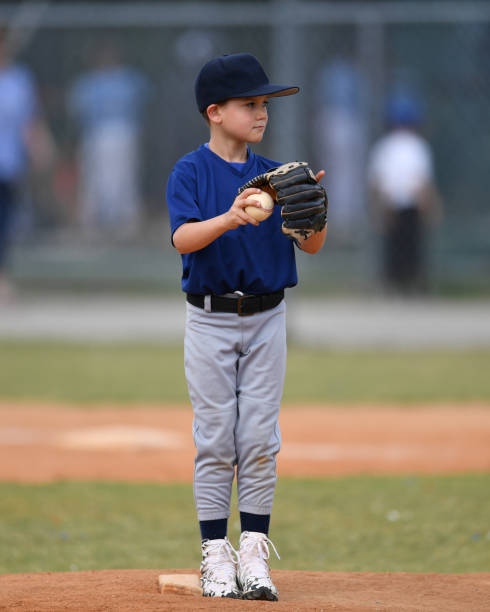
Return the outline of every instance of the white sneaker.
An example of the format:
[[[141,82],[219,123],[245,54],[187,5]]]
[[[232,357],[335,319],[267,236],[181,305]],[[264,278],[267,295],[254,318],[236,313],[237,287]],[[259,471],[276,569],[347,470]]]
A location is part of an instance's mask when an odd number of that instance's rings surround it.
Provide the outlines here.
[[[278,559],[280,558],[273,544],[265,534],[257,532],[252,532],[244,531],[240,537],[239,554],[239,563],[237,576],[238,582],[242,590],[242,599],[259,600],[278,601],[278,591],[271,579],[269,563],[269,550],[268,545],[270,543]]]
[[[208,597],[220,597],[241,599],[241,593],[236,580],[237,566],[237,553],[227,538],[222,539],[204,540],[202,544],[202,551],[203,559],[200,567],[201,573],[201,584],[203,591],[203,596]]]

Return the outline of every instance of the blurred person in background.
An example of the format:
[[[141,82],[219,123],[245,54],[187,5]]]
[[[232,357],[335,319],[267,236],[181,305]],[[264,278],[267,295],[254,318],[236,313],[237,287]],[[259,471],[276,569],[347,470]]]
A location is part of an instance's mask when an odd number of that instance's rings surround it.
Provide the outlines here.
[[[68,109],[80,129],[79,163],[79,193],[80,221],[85,238],[98,238],[129,239],[135,236],[140,228],[142,199],[140,169],[142,119],[150,88],[148,80],[137,70],[122,64],[119,49],[112,41],[106,41],[96,49],[93,68],[77,78],[69,90],[68,99]]]
[[[13,289],[7,275],[7,258],[12,236],[16,211],[18,207],[20,187],[31,166],[40,172],[49,169],[54,161],[55,151],[54,145],[45,123],[41,116],[36,86],[32,74],[27,67],[13,61],[14,35],[0,27],[0,303],[8,301],[13,297]]]
[[[420,133],[423,114],[421,105],[416,98],[407,94],[396,94],[389,100],[386,111],[387,131],[373,146],[369,154],[367,175],[375,226],[383,238],[382,250],[383,276],[387,290],[406,295],[427,290],[427,260],[425,254],[426,229],[440,221],[442,214],[442,203],[435,184],[432,152],[429,143]]]

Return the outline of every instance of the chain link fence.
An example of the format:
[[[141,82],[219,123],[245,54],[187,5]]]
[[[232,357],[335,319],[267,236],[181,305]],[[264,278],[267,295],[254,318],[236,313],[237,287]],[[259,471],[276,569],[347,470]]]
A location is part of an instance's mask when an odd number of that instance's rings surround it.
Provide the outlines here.
[[[303,288],[315,291],[374,292],[380,287],[380,238],[373,227],[366,181],[366,167],[370,148],[385,128],[386,97],[401,87],[410,90],[420,101],[424,112],[423,133],[433,149],[436,181],[444,204],[443,221],[429,233],[427,261],[430,292],[441,294],[490,291],[490,209],[488,205],[490,145],[490,2],[303,2],[299,0],[267,2],[54,3],[30,3],[19,5],[0,5],[0,22],[19,33],[15,59],[29,66],[36,79],[44,115],[57,147],[57,160],[48,175],[32,172],[25,183],[13,236],[12,273],[20,283],[130,285],[179,289],[180,261],[170,244],[164,195],[167,176],[176,160],[206,140],[207,128],[194,106],[193,81],[202,63],[219,54],[247,51],[257,55],[274,82],[301,85],[301,95],[271,101],[268,133],[255,151],[277,160],[306,159],[316,169],[324,168],[330,201],[328,246],[316,257],[298,256]],[[143,75],[146,84],[135,173],[137,184],[138,215],[135,230],[126,236],[104,230],[96,237],[84,233],[81,210],[83,126],[69,106],[73,85],[109,47],[123,62]],[[111,176],[114,155],[105,177]]]

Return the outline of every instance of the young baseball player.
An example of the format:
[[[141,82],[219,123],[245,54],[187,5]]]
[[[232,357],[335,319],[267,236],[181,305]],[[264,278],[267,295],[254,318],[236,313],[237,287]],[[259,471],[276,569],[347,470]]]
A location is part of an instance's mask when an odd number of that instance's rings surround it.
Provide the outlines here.
[[[281,442],[278,419],[286,365],[286,346],[284,289],[296,285],[295,244],[310,254],[322,248],[326,233],[327,196],[318,182],[325,172],[313,175],[305,163],[277,167],[279,163],[254,154],[247,145],[261,142],[268,122],[267,103],[270,97],[297,94],[298,87],[271,84],[256,57],[243,53],[214,58],[201,69],[195,83],[196,104],[210,127],[210,140],[178,161],[168,179],[167,196],[173,245],[183,255],[182,289],[187,295],[187,313],[184,349],[185,371],[194,414],[193,433],[196,447],[194,492],[202,540],[201,582],[204,596],[278,600],[278,592],[270,577],[268,532],[276,479],[276,458]],[[244,210],[249,205],[259,206],[253,196],[261,191],[256,185],[267,187],[284,206],[276,206],[269,218],[259,223]],[[235,469],[241,525],[240,549],[236,552],[226,535]],[[298,185],[284,190],[290,171]]]

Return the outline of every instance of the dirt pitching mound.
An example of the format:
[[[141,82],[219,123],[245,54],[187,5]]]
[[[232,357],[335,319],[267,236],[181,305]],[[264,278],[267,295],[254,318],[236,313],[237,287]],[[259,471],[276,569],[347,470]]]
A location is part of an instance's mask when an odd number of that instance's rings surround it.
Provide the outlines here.
[[[153,612],[157,610],[237,610],[267,608],[276,611],[324,610],[347,611],[431,611],[460,612],[464,610],[475,612],[487,610],[490,599],[490,574],[471,574],[343,573],[304,572],[279,570],[272,573],[280,594],[279,603],[210,599],[188,595],[160,594],[158,587],[158,574],[171,572],[196,573],[191,570],[113,570],[60,573],[15,574],[0,576],[0,610],[54,612],[64,610],[89,612],[102,611],[133,612]]]

